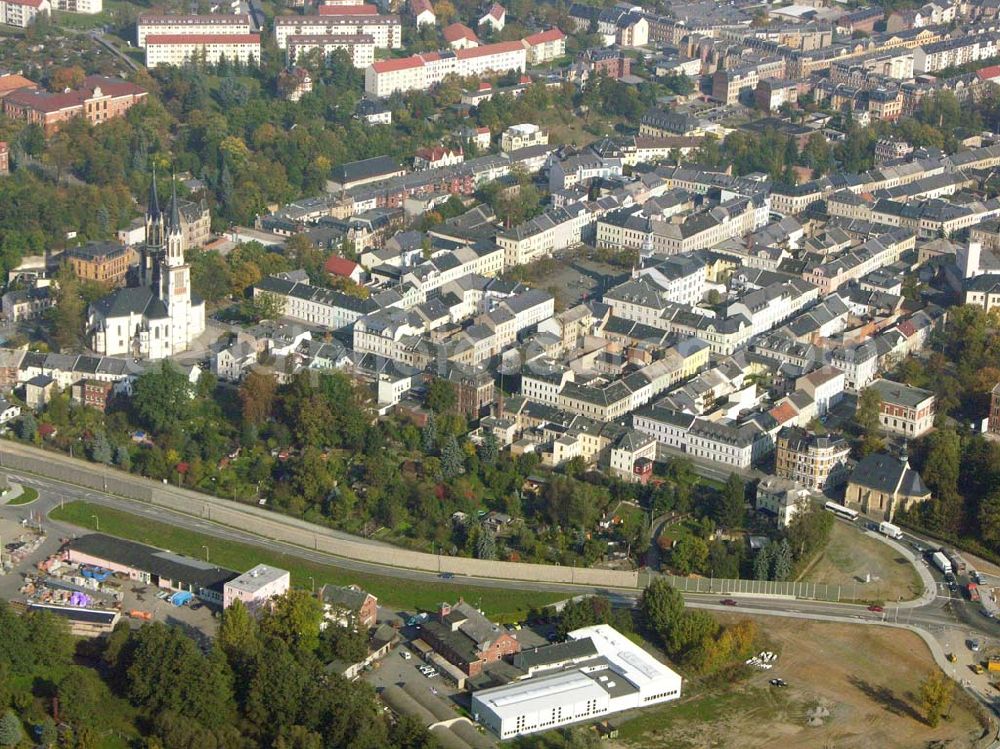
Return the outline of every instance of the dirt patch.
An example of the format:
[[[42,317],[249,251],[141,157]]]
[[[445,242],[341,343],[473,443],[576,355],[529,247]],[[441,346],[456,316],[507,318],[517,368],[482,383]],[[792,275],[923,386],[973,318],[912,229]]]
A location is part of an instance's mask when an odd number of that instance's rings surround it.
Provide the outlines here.
[[[802,581],[828,584],[841,587],[841,600],[894,602],[900,597],[904,600],[912,600],[922,593],[922,583],[910,560],[885,543],[864,533],[859,529],[838,521],[833,527],[828,545],[802,577]]]
[[[637,719],[649,728],[640,735],[627,736],[627,723],[623,728],[624,738],[615,744],[620,749],[685,749],[787,746],[799,749],[865,749],[869,747],[910,749],[933,746],[961,749],[974,747],[982,734],[974,706],[957,700],[948,719],[932,730],[921,720],[916,692],[923,677],[936,667],[923,641],[915,634],[883,627],[826,623],[774,617],[756,617],[769,642],[768,647],[779,654],[777,665],[770,671],[758,674],[737,687],[699,695],[693,700],[660,708],[655,716],[649,712]],[[770,687],[768,680],[779,676],[790,685],[785,688]]]

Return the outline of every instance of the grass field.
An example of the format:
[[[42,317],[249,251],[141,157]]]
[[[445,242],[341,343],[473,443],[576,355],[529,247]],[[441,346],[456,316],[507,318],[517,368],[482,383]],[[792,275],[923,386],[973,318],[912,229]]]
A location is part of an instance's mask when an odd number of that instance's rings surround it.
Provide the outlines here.
[[[842,600],[894,602],[899,598],[910,601],[922,593],[922,582],[911,562],[894,550],[888,544],[864,534],[858,529],[841,522],[835,522],[826,548],[800,579],[805,582],[825,583],[842,587]],[[869,572],[873,581],[864,582]]]
[[[779,657],[774,670],[756,674],[745,683],[709,689],[679,703],[641,712],[635,719],[622,723],[618,740],[609,745],[616,749],[758,748],[784,746],[799,749],[865,749],[872,746],[882,749],[938,746],[959,749],[975,746],[981,730],[976,707],[963,698],[953,705],[949,717],[933,730],[921,720],[916,692],[922,679],[936,667],[923,641],[915,634],[888,628],[816,622],[776,617],[755,617],[771,648]],[[819,706],[830,712],[815,726],[807,725],[810,712]],[[775,676],[785,679],[789,686],[783,689],[772,688],[767,681]],[[731,615],[718,615],[724,622],[738,618]]]
[[[24,505],[36,500],[38,496],[38,492],[34,488],[28,487],[23,487],[21,494],[7,502],[6,505],[15,506]]]
[[[155,546],[202,559],[208,546],[211,563],[242,572],[262,562],[291,571],[293,585],[300,587],[318,586],[329,583],[339,585],[358,584],[379,598],[381,604],[398,607],[403,610],[435,610],[442,600],[455,600],[461,595],[465,600],[478,603],[489,616],[502,621],[515,621],[523,618],[531,606],[541,607],[566,598],[565,594],[497,589],[453,582],[438,583],[399,579],[386,576],[360,573],[308,561],[284,553],[238,542],[227,541],[102,506],[76,500],[50,512],[51,519],[96,531],[98,523],[102,533]]]

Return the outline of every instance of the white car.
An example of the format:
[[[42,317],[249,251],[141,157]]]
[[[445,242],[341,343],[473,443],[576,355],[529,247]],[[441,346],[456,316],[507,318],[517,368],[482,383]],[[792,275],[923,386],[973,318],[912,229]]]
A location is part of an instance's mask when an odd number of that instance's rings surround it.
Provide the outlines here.
[[[409,652],[405,650],[400,650],[400,654],[404,660],[410,660],[412,656]]]
[[[438,672],[434,669],[430,669],[429,671],[424,672],[424,676],[427,678],[432,678],[437,676]]]
[[[435,670],[431,667],[426,665],[418,665],[418,669],[422,674],[426,675],[430,672]]]

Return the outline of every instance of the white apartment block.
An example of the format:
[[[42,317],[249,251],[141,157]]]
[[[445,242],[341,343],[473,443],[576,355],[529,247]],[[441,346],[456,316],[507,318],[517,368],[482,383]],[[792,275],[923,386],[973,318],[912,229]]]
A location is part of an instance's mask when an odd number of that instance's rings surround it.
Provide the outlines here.
[[[527,50],[528,62],[533,65],[539,65],[556,59],[565,55],[566,46],[565,35],[558,28],[545,31],[530,35],[524,38],[523,42]]]
[[[502,42],[462,50],[421,54],[406,58],[377,61],[366,70],[365,93],[382,98],[397,92],[424,90],[436,85],[449,75],[456,75],[460,77],[481,77],[489,73],[504,73],[513,70],[523,73],[526,67],[526,51],[521,42]]]
[[[558,251],[578,245],[583,241],[583,235],[595,223],[595,217],[581,202],[561,208],[551,210],[523,224],[497,235],[496,242],[504,250],[504,266],[509,267],[525,264]]]
[[[244,13],[231,15],[219,14],[197,15],[162,15],[146,14],[139,16],[137,23],[137,47],[145,47],[147,35],[250,35],[252,31],[249,15]]]
[[[33,23],[39,14],[51,14],[51,6],[48,0],[0,0],[0,22],[6,25],[21,28],[26,28]]]
[[[277,46],[281,49],[286,49],[288,38],[294,36],[347,36],[368,35],[373,38],[376,49],[398,49],[402,47],[401,24],[398,16],[368,15],[348,15],[344,16],[279,16],[274,19],[274,27]]]
[[[253,287],[253,296],[270,294],[284,301],[282,315],[314,325],[334,329],[338,329],[351,324],[364,315],[377,311],[378,305],[370,299],[361,299],[332,290],[316,287],[271,276],[263,279]]]
[[[103,8],[103,4],[102,0],[56,0],[52,5],[52,9],[65,12],[84,14],[96,14],[102,12]]]
[[[507,152],[538,145],[546,145],[549,141],[549,134],[547,130],[529,122],[511,126],[504,131],[501,136],[501,150]]]
[[[147,68],[153,68],[163,65],[181,66],[189,62],[199,62],[209,65],[217,65],[224,59],[229,62],[236,62],[247,65],[258,65],[261,59],[261,49],[259,34],[235,35],[221,34],[223,35],[149,35],[145,39]]]
[[[346,50],[354,67],[358,69],[365,69],[375,61],[375,42],[373,36],[367,34],[327,36],[295,35],[287,37],[287,60],[289,65],[298,64],[303,57],[317,49],[324,60],[329,59],[336,50]]]

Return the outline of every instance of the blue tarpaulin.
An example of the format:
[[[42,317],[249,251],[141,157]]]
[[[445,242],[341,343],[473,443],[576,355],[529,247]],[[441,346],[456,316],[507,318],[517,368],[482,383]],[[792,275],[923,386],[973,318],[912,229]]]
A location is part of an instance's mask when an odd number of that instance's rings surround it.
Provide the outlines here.
[[[169,599],[172,604],[176,606],[182,606],[189,602],[193,597],[192,593],[184,591],[180,591],[173,594]]]

